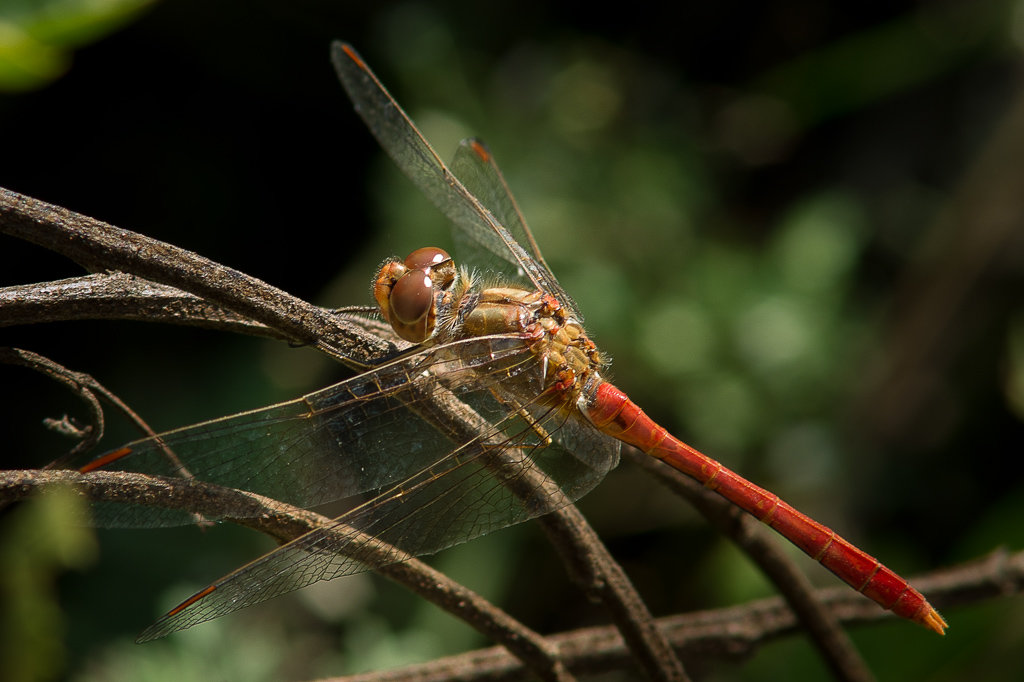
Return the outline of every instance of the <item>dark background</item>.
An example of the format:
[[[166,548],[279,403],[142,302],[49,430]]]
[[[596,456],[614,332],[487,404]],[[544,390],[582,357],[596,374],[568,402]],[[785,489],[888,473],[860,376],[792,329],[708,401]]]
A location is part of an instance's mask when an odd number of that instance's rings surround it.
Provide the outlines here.
[[[331,39],[353,42],[445,157],[468,133],[484,136],[498,158],[555,272],[581,305],[592,333],[613,357],[616,382],[674,432],[828,524],[905,575],[963,561],[1002,546],[1020,549],[1023,500],[1020,416],[1024,413],[1024,319],[1021,315],[1023,121],[1019,100],[1021,29],[1011,2],[694,3],[672,8],[495,3],[158,3],[101,31],[87,16],[48,31],[60,72],[0,95],[0,186],[190,249],[325,306],[368,304],[368,280],[383,257],[446,240],[443,219],[389,163],[351,109],[327,59]],[[160,611],[269,546],[243,530],[219,527],[208,531],[100,532],[96,561],[59,579],[64,653],[49,655],[55,674],[77,679],[302,678],[392,666],[485,645],[469,630],[375,577],[348,579],[286,597],[140,648],[129,643]],[[343,376],[308,350],[204,331],[97,321],[2,330],[0,344],[28,348],[98,378],[162,430],[296,396]],[[581,504],[658,615],[728,605],[771,592],[745,560],[640,472],[625,464]],[[852,631],[881,679],[1018,679],[1022,612],[1019,598],[951,611],[945,640],[897,622]],[[538,532],[527,524],[445,552],[434,563],[544,633],[606,621],[569,583]],[[74,400],[24,369],[2,369],[7,467],[41,465],[68,446],[39,425],[42,417],[81,412]],[[752,662],[707,666],[719,679],[819,679],[825,671],[802,638],[767,646]],[[80,275],[74,263],[0,236],[0,284],[9,285]],[[835,584],[828,573],[801,559],[818,584]],[[105,449],[132,435],[113,422]]]

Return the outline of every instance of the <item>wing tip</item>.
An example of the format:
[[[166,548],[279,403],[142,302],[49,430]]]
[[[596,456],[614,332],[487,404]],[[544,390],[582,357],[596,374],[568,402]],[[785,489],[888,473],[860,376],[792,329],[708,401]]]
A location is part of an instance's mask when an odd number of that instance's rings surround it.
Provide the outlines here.
[[[172,609],[157,621],[144,630],[136,639],[135,643],[140,644],[161,638],[179,630],[186,629],[207,619],[199,619],[189,622],[176,621],[176,617],[194,604],[202,600],[217,589],[217,585],[210,585],[190,597]]]
[[[488,163],[492,162],[492,156],[488,147],[479,138],[474,137],[464,140],[464,142],[483,162]]]
[[[342,41],[335,41],[332,45],[336,57],[340,56],[341,52],[350,60],[355,63],[357,67],[364,71],[369,71],[369,68],[355,49],[349,43]]]
[[[83,474],[90,472],[103,467],[124,457],[132,453],[133,449],[130,447],[123,447],[105,454],[80,467],[78,471]]]

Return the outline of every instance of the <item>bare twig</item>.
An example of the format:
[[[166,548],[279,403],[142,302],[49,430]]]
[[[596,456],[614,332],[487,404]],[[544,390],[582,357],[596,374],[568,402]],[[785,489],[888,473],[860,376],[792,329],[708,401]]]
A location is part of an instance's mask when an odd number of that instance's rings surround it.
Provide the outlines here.
[[[613,559],[605,546],[575,506],[569,506],[559,512],[540,518],[546,533],[577,582],[584,587],[591,598],[605,605],[612,617],[621,636],[629,649],[646,670],[661,670],[666,679],[673,679],[685,674],[680,661],[665,634],[657,625],[651,613],[620,565]]]
[[[117,319],[179,324],[268,337],[291,342],[298,342],[267,326],[213,304],[193,294],[122,272],[109,272],[56,281],[0,288],[0,327],[76,320]]]
[[[87,429],[88,433],[69,453],[45,465],[43,469],[62,468],[80,454],[90,451],[103,435],[104,427],[104,414],[96,396],[101,397],[116,408],[138,427],[147,436],[155,435],[153,429],[135,412],[116,395],[88,374],[71,370],[47,358],[23,349],[0,347],[0,362],[25,366],[39,371],[64,384],[85,401],[93,416],[95,428]]]
[[[275,339],[297,344],[301,341],[278,330],[174,287],[160,284],[123,272],[109,272],[61,280],[0,288],[0,327],[80,320],[132,320],[189,326]],[[379,319],[369,316],[366,308],[322,309],[325,313],[333,316],[369,335],[389,340],[400,350],[412,345],[395,337],[390,326]]]
[[[104,414],[96,395],[100,387],[87,375],[72,371],[49,359],[32,352],[16,348],[0,347],[0,363],[18,365],[37,371],[66,386],[85,404],[91,416],[92,424],[84,428],[75,428],[73,435],[67,427],[59,429],[79,439],[70,451],[52,464],[57,465],[61,462],[70,460],[81,453],[89,451],[102,437],[104,430]],[[65,417],[60,423],[65,425],[69,419]],[[51,468],[50,464],[44,468]]]

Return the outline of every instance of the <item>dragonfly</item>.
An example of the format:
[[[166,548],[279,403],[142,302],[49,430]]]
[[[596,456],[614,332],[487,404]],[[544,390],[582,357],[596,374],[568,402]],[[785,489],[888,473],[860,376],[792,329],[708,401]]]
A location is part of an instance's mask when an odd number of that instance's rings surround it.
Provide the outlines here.
[[[203,481],[248,491],[306,508],[346,499],[352,504],[328,526],[308,532],[217,580],[183,601],[140,634],[139,641],[155,639],[311,584],[440,550],[569,505],[595,487],[618,462],[621,443],[631,445],[691,477],[765,523],[862,594],[899,615],[943,635],[948,624],[908,582],[832,530],[671,435],[605,378],[608,360],[587,335],[576,305],[550,270],[489,149],[477,139],[464,140],[447,166],[351,45],[336,41],[332,46],[333,65],[358,114],[398,166],[452,222],[456,249],[475,269],[461,266],[441,247],[425,247],[382,266],[372,285],[379,311],[398,337],[412,344],[408,350],[353,377],[294,400],[181,428],[130,443],[82,465],[80,472],[113,469],[168,476],[191,475]],[[176,511],[104,502],[94,507],[95,522],[106,526],[149,527],[196,522],[193,516]],[[436,417],[436,405],[452,399],[475,417],[472,429],[452,428]]]

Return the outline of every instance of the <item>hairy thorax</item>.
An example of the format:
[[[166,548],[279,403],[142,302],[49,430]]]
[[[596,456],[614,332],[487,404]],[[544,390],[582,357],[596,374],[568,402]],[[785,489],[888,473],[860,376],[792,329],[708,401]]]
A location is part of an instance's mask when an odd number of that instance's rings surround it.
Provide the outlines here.
[[[383,315],[403,339],[428,346],[453,343],[452,352],[476,359],[471,363],[477,372],[499,372],[513,381],[503,383],[504,388],[535,401],[539,394],[543,403],[573,405],[602,379],[600,375],[607,363],[572,312],[551,294],[510,286],[481,286],[471,273],[457,271],[448,253],[433,246],[414,251],[403,261],[391,261],[383,265],[375,283],[374,294]]]

